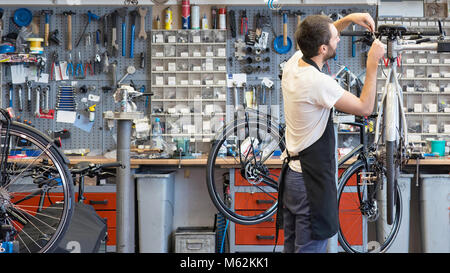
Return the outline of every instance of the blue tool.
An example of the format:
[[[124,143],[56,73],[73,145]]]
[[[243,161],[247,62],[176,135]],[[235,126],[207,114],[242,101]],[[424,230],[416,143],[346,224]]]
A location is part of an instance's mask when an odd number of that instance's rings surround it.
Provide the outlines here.
[[[76,47],[78,46],[81,41],[81,40],[84,36],[86,30],[92,19],[97,20],[101,19],[100,18],[100,17],[92,13],[90,12],[92,11],[88,11],[87,16],[88,17],[88,21],[83,30],[83,31],[80,36],[75,46]]]
[[[126,22],[127,8],[126,7],[118,9],[118,13],[121,18],[122,16],[122,56],[125,56],[126,54]]]
[[[135,10],[134,10],[130,12],[130,19],[131,29],[130,46],[130,56],[128,57],[133,58],[134,56],[134,48],[135,30],[135,23],[137,15],[137,11]]]
[[[82,78],[86,77],[84,75],[84,71],[81,59],[81,54],[79,50],[78,55],[78,61],[76,65],[75,73],[75,77],[78,78]]]
[[[72,78],[74,74],[74,69],[72,59],[71,53],[69,53],[69,60],[67,64],[66,73],[67,76],[71,75],[69,73],[69,69],[71,72]]]

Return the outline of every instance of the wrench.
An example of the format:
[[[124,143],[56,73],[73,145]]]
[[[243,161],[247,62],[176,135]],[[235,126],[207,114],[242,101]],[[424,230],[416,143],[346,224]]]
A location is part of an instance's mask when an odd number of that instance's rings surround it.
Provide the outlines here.
[[[19,85],[18,89],[19,103],[19,109],[18,107],[19,112],[22,112],[23,110],[23,94],[22,85]]]
[[[138,34],[139,39],[147,40],[147,36],[145,28],[145,17],[147,12],[147,8],[140,7],[139,6],[138,11],[140,18],[140,27],[139,36]]]
[[[120,85],[123,80],[129,75],[130,75],[134,74],[136,70],[134,66],[128,66],[127,68],[127,72],[117,83],[117,85]]]
[[[46,113],[50,112],[49,111],[49,96],[50,86],[47,86],[43,88],[44,102],[45,103],[43,112]]]
[[[32,106],[31,103],[31,88],[32,84],[31,81],[27,81],[26,83],[27,87],[27,109],[30,113],[31,111]]]
[[[41,88],[42,87],[38,86],[35,88],[36,94],[35,115],[36,117],[40,117],[40,94]]]

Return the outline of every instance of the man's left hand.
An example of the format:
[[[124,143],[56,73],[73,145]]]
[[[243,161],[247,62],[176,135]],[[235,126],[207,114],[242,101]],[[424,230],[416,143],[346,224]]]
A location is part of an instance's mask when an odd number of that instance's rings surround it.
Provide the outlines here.
[[[354,23],[362,26],[369,30],[370,32],[374,32],[375,30],[375,23],[373,19],[369,13],[353,13],[347,16],[351,17],[349,19]]]

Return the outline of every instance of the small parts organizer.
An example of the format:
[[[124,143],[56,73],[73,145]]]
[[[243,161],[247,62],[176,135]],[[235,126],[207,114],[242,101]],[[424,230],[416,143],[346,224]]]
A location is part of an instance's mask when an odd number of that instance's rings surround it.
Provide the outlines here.
[[[226,110],[226,77],[227,73],[226,40],[227,35],[226,30],[213,29],[209,30],[197,30],[184,29],[180,30],[152,30],[151,58],[152,90],[154,94],[151,109],[152,122],[156,117],[160,118],[163,129],[163,136],[170,142],[177,138],[185,138],[196,145],[190,149],[200,152],[208,152],[209,142],[217,131],[223,126]]]

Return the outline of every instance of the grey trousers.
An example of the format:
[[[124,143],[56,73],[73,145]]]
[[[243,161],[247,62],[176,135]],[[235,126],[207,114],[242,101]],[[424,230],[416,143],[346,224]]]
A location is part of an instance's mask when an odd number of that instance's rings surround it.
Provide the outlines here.
[[[326,253],[328,240],[312,240],[311,237],[312,231],[311,224],[310,211],[307,193],[302,173],[296,172],[289,168],[286,172],[283,199],[283,203],[284,207],[283,211],[284,233],[284,252],[289,253]]]

